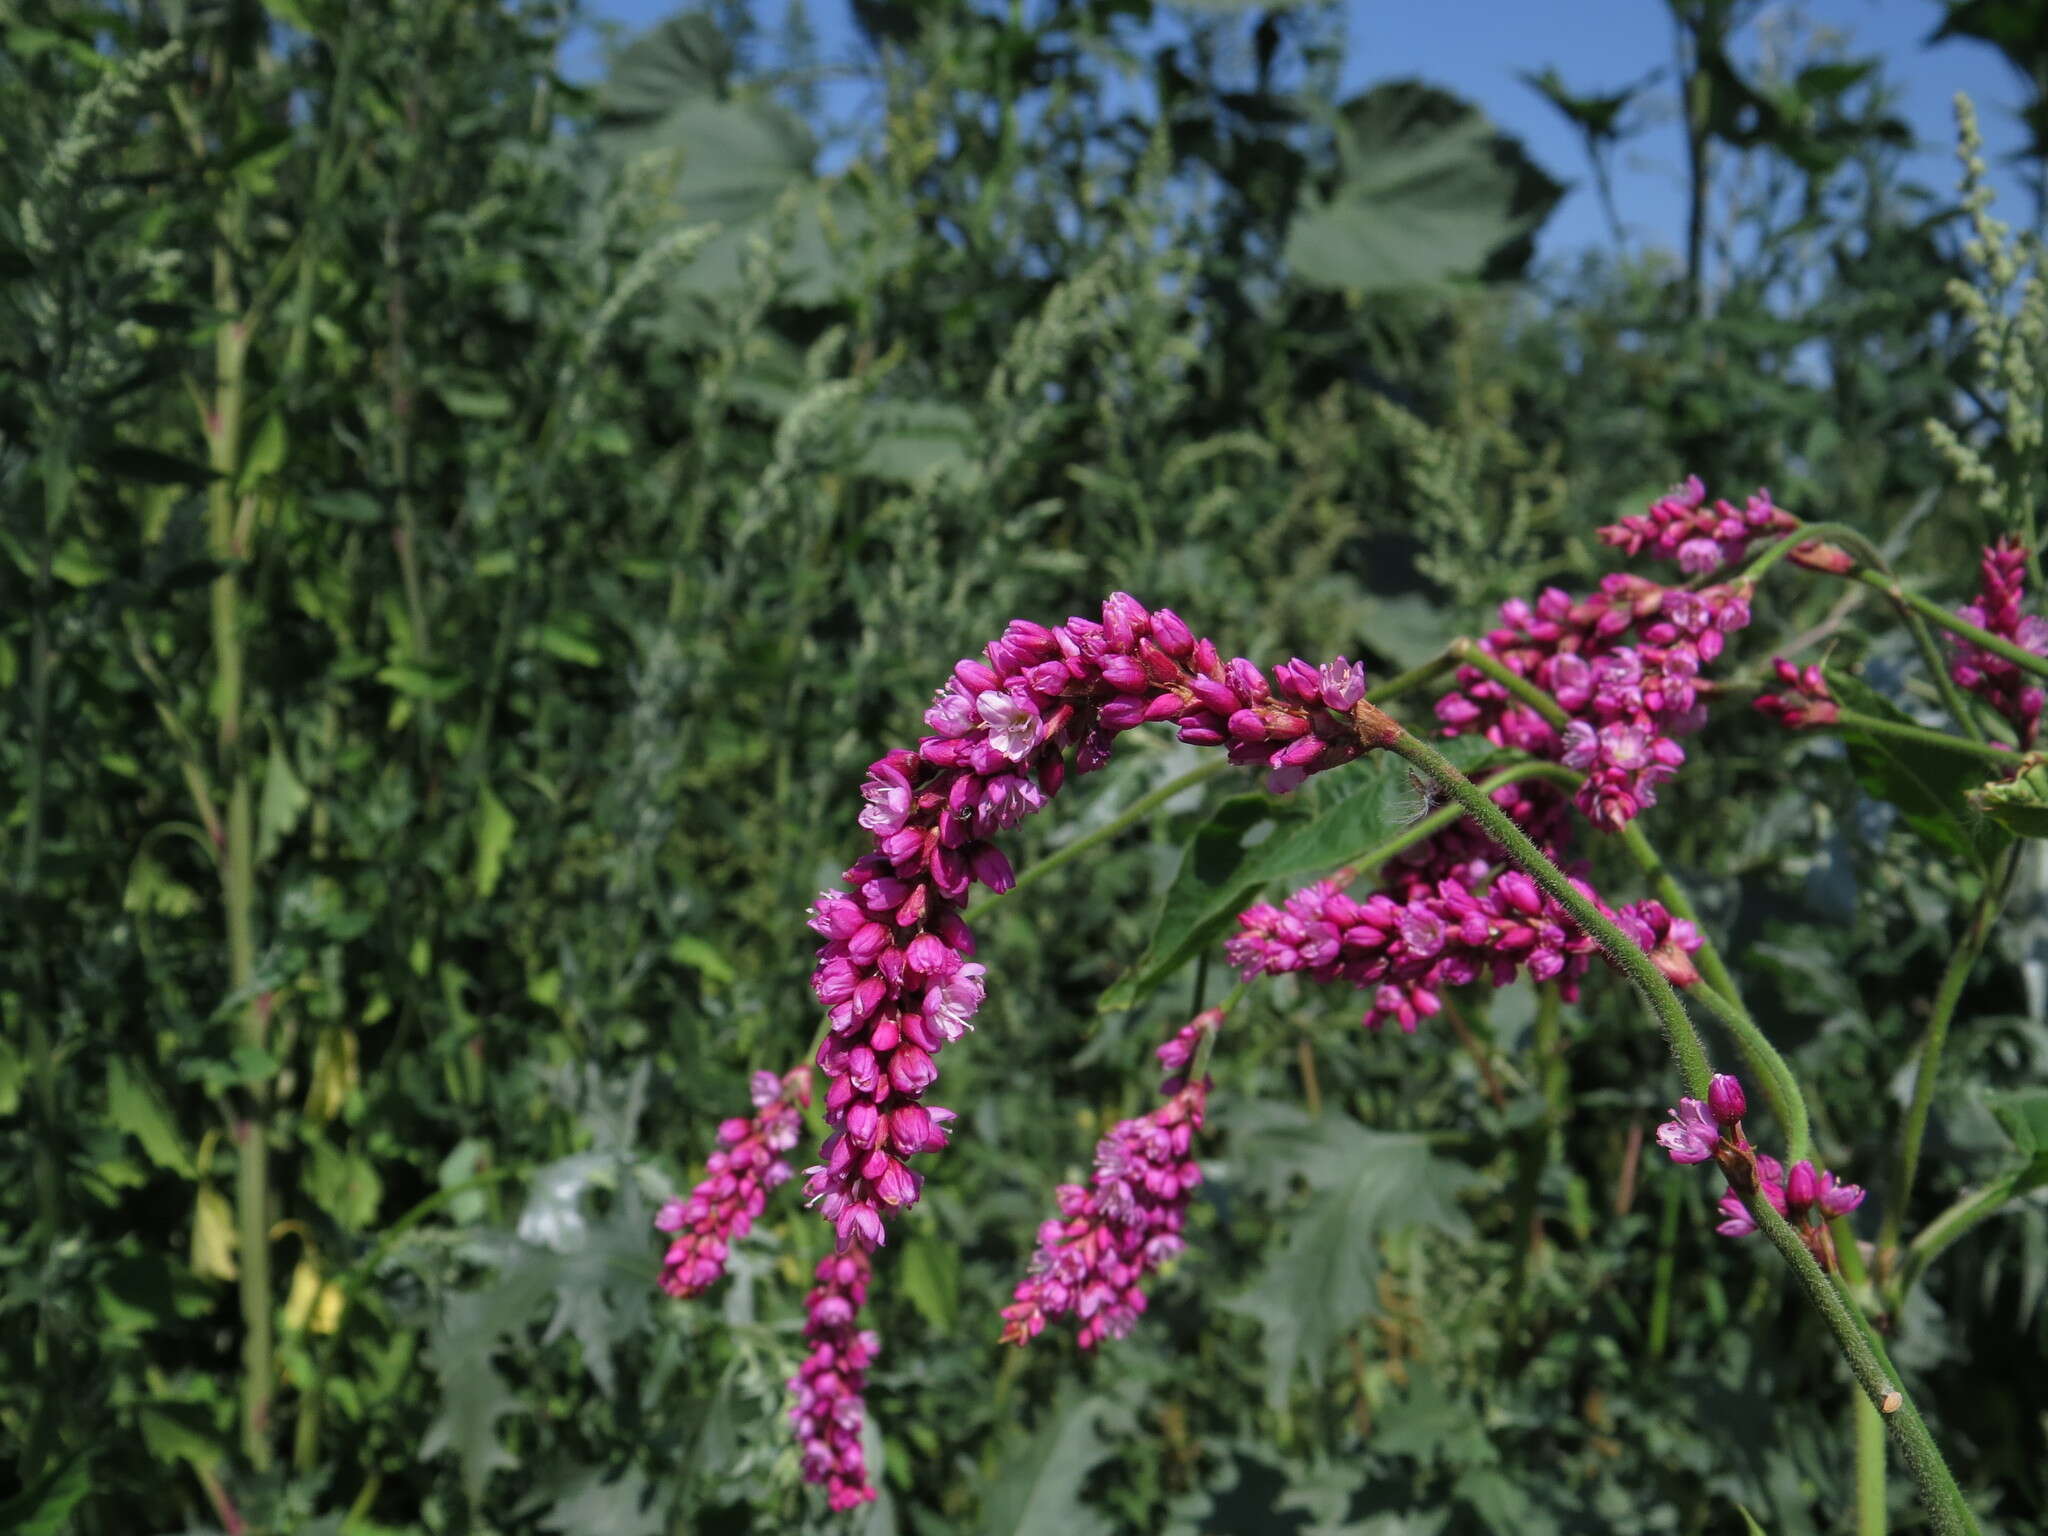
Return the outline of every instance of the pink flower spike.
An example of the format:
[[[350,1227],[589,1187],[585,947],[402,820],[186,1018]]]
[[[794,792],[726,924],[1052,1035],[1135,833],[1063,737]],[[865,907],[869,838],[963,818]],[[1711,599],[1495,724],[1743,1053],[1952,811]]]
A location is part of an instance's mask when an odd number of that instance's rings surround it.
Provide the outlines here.
[[[1721,1139],[1720,1127],[1702,1100],[1681,1098],[1670,1120],[1660,1125],[1656,1134],[1657,1142],[1668,1151],[1673,1161],[1684,1164],[1698,1164],[1712,1159]]]

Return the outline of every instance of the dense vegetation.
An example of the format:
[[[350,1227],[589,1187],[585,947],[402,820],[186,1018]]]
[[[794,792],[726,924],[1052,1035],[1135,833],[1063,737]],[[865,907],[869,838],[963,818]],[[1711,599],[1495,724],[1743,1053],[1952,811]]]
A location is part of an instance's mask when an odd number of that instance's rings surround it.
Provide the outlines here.
[[[621,50],[589,89],[557,73],[572,13],[552,3],[29,3],[0,10],[0,808],[1,1528],[63,1530],[694,1532],[842,1528],[801,1481],[784,1417],[807,1276],[831,1234],[785,1190],[707,1300],[660,1297],[655,1207],[692,1178],[752,1071],[800,1061],[819,1024],[804,907],[854,856],[864,767],[908,739],[944,670],[1021,615],[1052,623],[1127,588],[1249,657],[1360,655],[1384,679],[1549,583],[1583,591],[1616,562],[1593,534],[1684,475],[1858,528],[1944,606],[1975,591],[1977,547],[2039,524],[2043,336],[2011,321],[2020,276],[1950,190],[1913,184],[1883,61],[1785,39],[1758,64],[1746,0],[1673,0],[1691,224],[1538,269],[1532,243],[1562,186],[1468,104],[1414,80],[1338,100],[1340,19],[1329,6],[862,0],[870,70],[858,123],[831,122],[808,35],[731,3],[679,14]],[[1412,1036],[1361,1031],[1352,993],[1275,981],[1234,1015],[1189,1246],[1134,1335],[1082,1358],[1059,1337],[1005,1351],[999,1317],[1049,1199],[1111,1121],[1152,1101],[1151,1047],[1224,988],[1220,948],[1120,993],[1182,864],[1300,818],[1230,773],[1155,796],[1204,761],[1166,736],[1138,740],[1011,843],[1020,871],[1143,804],[1129,826],[976,920],[998,988],[946,1071],[961,1130],[877,1264],[871,1455],[884,1496],[856,1517],[871,1531],[1684,1532],[1855,1528],[1849,1377],[1768,1251],[1712,1233],[1713,1184],[1644,1147],[1678,1080],[1626,988],[1602,973],[1560,1014],[1524,985],[1470,996]],[[1931,1002],[1980,885],[1956,839],[1829,734],[1786,735],[1727,702],[1645,821],[1807,1087],[1820,1151],[1870,1187],[1873,1236]],[[1963,994],[1907,1231],[2029,1154],[2014,1200],[1947,1250],[1888,1319],[1892,1352],[1991,1531],[2048,1523],[2048,1215],[2010,1092],[2048,1082],[2048,880],[2016,851],[2017,886]],[[1773,654],[1827,659],[1918,716],[1933,694],[1880,596],[1779,569],[1722,673],[1760,681]],[[1928,23],[2004,51],[2029,89],[2022,184],[2048,189],[2048,10],[2034,0],[1955,0]],[[1581,130],[1600,181],[1659,89],[1585,96],[1553,75],[1534,82]]]

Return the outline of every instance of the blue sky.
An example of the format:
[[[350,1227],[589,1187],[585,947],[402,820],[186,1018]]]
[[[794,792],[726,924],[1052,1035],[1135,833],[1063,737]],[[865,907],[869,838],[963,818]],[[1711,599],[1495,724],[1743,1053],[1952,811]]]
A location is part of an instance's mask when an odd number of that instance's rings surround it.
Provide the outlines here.
[[[1575,133],[1517,75],[1553,64],[1574,91],[1605,91],[1637,80],[1672,58],[1672,33],[1659,0],[1356,0],[1347,9],[1346,92],[1395,76],[1419,76],[1476,100],[1498,124],[1522,138],[1539,162],[1574,188],[1543,233],[1542,254],[1556,257],[1608,238]],[[1763,32],[1797,14],[1813,26],[1847,35],[1854,53],[1880,53],[1903,96],[1898,108],[1924,146],[1913,164],[1917,180],[1946,189],[1955,182],[1950,99],[1959,88],[1974,97],[1994,152],[2019,142],[2009,113],[2020,97],[2017,83],[1993,49],[1961,39],[1923,47],[1942,15],[1940,0],[1806,0],[1767,8],[1759,24]],[[1658,125],[1630,143],[1616,169],[1616,198],[1633,240],[1674,248],[1682,238],[1682,149],[1669,82],[1662,86]],[[864,47],[845,0],[806,0],[826,61],[856,61]],[[593,15],[635,31],[681,7],[673,0],[593,0]],[[2001,214],[2023,222],[2032,209],[2008,177],[1999,176]],[[593,69],[598,54],[593,46],[573,49],[565,64],[579,76]],[[787,0],[757,0],[763,24],[778,24]]]

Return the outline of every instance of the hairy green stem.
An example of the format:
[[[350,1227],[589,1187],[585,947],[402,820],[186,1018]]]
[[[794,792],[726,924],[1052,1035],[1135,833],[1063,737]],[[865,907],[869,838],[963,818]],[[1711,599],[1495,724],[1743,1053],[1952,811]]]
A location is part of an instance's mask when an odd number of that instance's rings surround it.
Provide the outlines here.
[[[1401,727],[1368,702],[1360,702],[1353,717],[1367,745],[1387,747],[1440,785],[1596,942],[1612,963],[1635,983],[1658,1020],[1693,1096],[1705,1097],[1711,1073],[1702,1046],[1677,995],[1646,954],[1565,876],[1492,799],[1438,752]]]
[[[1932,617],[1945,624],[1961,624],[1936,606],[1908,594],[1899,583],[1881,550],[1856,528],[1840,523],[1807,523],[1746,565],[1741,578],[1753,581],[1803,544],[1822,539],[1838,541],[1852,550],[1867,564],[1849,577],[1884,595],[1892,604],[1910,634],[1949,713],[1973,739],[1984,739],[1974,712],[1955,684],[1925,619]]]
[[[1440,784],[1523,869],[1572,916],[1644,995],[1671,1045],[1691,1096],[1705,1098],[1711,1071],[1675,988],[1625,934],[1598,910],[1490,799],[1447,760],[1367,702],[1353,710],[1353,722],[1365,746],[1391,750]],[[1882,1363],[1882,1347],[1867,1321],[1826,1275],[1790,1225],[1753,1186],[1745,1196],[1755,1220],[1794,1271],[1864,1391],[1887,1415],[1936,1530],[1947,1536],[1974,1536],[1976,1525],[1965,1500],[1912,1402]]]
[[[1916,1483],[1934,1530],[1945,1536],[1977,1536],[1977,1526],[1968,1505],[1904,1386],[1895,1376],[1871,1327],[1838,1286],[1824,1273],[1798,1233],[1757,1190],[1744,1197],[1754,1219],[1791,1268],[1815,1309],[1821,1314],[1865,1396],[1889,1424]]]
[[[1881,1275],[1890,1276],[1912,1191],[1950,1024],[1970,974],[1985,945],[2007,893],[2016,861],[2007,853],[2002,868],[1986,881],[1939,983],[1916,1068],[1913,1097],[1899,1141],[1898,1160],[1878,1240],[1878,1268]]]
[[[2015,770],[2023,760],[2021,753],[1920,726],[1864,714],[1848,709],[1837,709],[1835,724],[1841,728],[1906,741],[1933,748],[1977,757],[2008,773]]]
[[[1801,1090],[1789,1066],[1750,1016],[1731,973],[1706,931],[1687,892],[1671,874],[1641,828],[1640,821],[1630,821],[1617,836],[1670,912],[1694,925],[1703,942],[1693,958],[1706,983],[1694,993],[1728,1027],[1787,1139],[1790,1162],[1806,1157],[1810,1148],[1810,1119]]]
[[[2038,676],[2048,677],[2048,659],[2028,651],[2006,639],[1968,622],[1921,595],[1906,590],[1894,579],[1868,569],[1857,569],[1849,578],[1877,590],[1936,625]]]
[[[1554,727],[1562,730],[1572,718],[1553,697],[1527,678],[1509,668],[1496,657],[1467,637],[1452,641],[1449,653],[1460,662],[1473,667],[1500,684]]]
[[[1856,1393],[1852,1400],[1855,1446],[1855,1504],[1857,1536],[1887,1536],[1886,1474],[1886,1444],[1882,1415],[1863,1393]]]
[[[979,916],[1011,894],[1027,888],[1129,829],[1179,794],[1215,778],[1232,766],[1223,760],[1213,760],[1179,776],[1134,801],[1129,807],[1096,829],[1080,837],[1019,873],[1009,891],[987,897],[962,914],[967,920]]]
[[[1786,1137],[1788,1164],[1808,1158],[1811,1151],[1810,1123],[1806,1105],[1790,1068],[1741,1004],[1704,981],[1686,992],[1727,1027]]]

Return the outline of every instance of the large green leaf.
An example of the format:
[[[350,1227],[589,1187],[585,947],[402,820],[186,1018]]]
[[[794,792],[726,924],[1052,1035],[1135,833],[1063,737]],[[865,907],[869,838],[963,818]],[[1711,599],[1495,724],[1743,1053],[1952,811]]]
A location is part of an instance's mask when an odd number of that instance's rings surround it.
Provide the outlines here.
[[[1315,286],[1366,292],[1423,285],[1478,275],[1525,244],[1559,200],[1564,188],[1533,163],[1517,140],[1496,130],[1480,110],[1455,95],[1415,80],[1384,83],[1341,106],[1336,137],[1342,174],[1327,196],[1310,198],[1291,222],[1283,255],[1297,278]]]
[[[1982,761],[1968,754],[1846,728],[1842,733],[1857,780],[1867,794],[1898,807],[1906,823],[1942,856],[1963,859],[1980,873],[1988,871],[1992,857],[2008,844],[2011,836],[1970,803],[1969,795],[1983,784]],[[1846,709],[1901,724],[1915,723],[1892,703],[1853,675],[1829,668],[1826,677],[1835,698]]]
[[[599,120],[601,127],[616,130],[653,124],[688,102],[722,98],[727,94],[735,61],[732,44],[715,22],[704,13],[690,10],[670,17],[629,43],[613,60],[600,95]]]
[[[1098,1536],[1113,1529],[1107,1519],[1081,1502],[1080,1490],[1090,1472],[1114,1449],[1101,1424],[1111,1405],[1101,1397],[1067,1395],[1054,1404],[1024,1450],[1004,1464],[986,1495],[983,1536]]]
[[[1299,801],[1254,794],[1225,801],[1191,839],[1165,896],[1147,949],[1129,972],[1106,991],[1098,1004],[1103,1012],[1136,1006],[1178,968],[1225,936],[1234,918],[1264,887],[1281,882],[1298,883],[1366,853],[1398,834],[1413,812],[1414,794],[1406,764],[1383,753],[1321,786],[1320,799],[1308,795]],[[1446,755],[1463,768],[1494,750],[1476,736],[1443,743]]]
[[[1257,1101],[1225,1116],[1241,1177],[1278,1197],[1295,1176],[1313,1193],[1309,1206],[1290,1223],[1290,1235],[1246,1293],[1225,1304],[1257,1320],[1265,1338],[1267,1399],[1276,1406],[1284,1402],[1290,1380],[1299,1367],[1320,1382],[1324,1361],[1342,1338],[1375,1309],[1381,1237],[1420,1225],[1458,1233],[1468,1225],[1455,1197],[1473,1178],[1467,1167],[1436,1156],[1422,1136],[1374,1131],[1337,1112],[1315,1117],[1290,1104]]]

